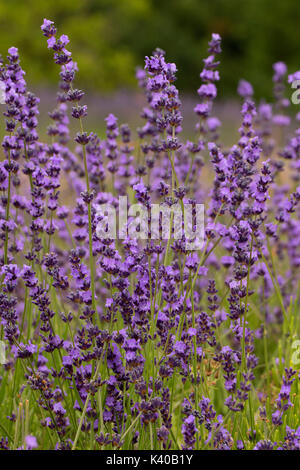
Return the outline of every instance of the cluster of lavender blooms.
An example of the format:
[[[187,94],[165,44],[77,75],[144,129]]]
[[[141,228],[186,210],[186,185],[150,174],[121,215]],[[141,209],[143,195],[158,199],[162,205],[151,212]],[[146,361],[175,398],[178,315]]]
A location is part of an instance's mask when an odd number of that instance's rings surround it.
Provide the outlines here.
[[[137,79],[147,101],[141,113],[143,123],[134,134],[127,124],[119,125],[117,117],[111,114],[106,119],[106,137],[85,131],[84,120],[88,113],[83,91],[75,87],[77,65],[68,49],[69,39],[65,34],[59,37],[53,21],[44,20],[41,28],[59,71],[60,81],[56,108],[48,114],[53,124],[48,126],[46,143],[38,135],[39,99],[28,89],[17,48],[9,48],[7,60],[0,62],[0,77],[5,96],[4,114],[6,126],[0,166],[0,308],[1,340],[6,344],[6,363],[1,367],[0,449],[211,449],[300,450],[298,373],[291,360],[291,340],[296,339],[300,273],[300,129],[293,124],[287,112],[289,102],[285,97],[286,65],[280,62],[274,65],[274,103],[255,103],[251,84],[242,79],[237,90],[242,100],[238,142],[227,150],[221,142],[219,129],[222,123],[213,114],[213,103],[216,98],[221,37],[213,33],[200,77],[199,102],[195,108],[196,127],[194,141],[184,140],[181,104],[176,84],[176,64],[167,62],[165,51],[157,49],[145,61],[145,68],[137,70]],[[99,238],[96,230],[99,217],[96,207],[109,203],[117,209],[119,194],[144,206],[147,212],[155,201],[167,205],[204,203],[206,208],[205,243],[202,251],[187,251],[184,239],[157,240],[122,239]],[[70,117],[78,123],[78,133],[72,137],[70,130]],[[293,178],[286,179],[285,166]]]

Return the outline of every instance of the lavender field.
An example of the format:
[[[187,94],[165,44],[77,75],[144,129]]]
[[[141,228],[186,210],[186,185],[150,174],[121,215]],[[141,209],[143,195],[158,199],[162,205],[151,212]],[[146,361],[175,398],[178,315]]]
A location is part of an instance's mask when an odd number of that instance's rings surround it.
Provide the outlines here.
[[[56,98],[34,95],[22,69],[22,50],[12,46],[0,64],[2,139],[0,170],[0,448],[6,450],[162,450],[300,450],[300,321],[300,116],[294,103],[300,93],[300,72],[288,70],[284,62],[275,62],[270,72],[274,95],[271,101],[255,100],[253,86],[242,78],[234,101],[226,105],[216,102],[222,57],[220,34],[213,34],[199,61],[199,86],[196,102],[187,98],[182,103],[176,84],[177,66],[168,60],[168,51],[153,50],[135,74],[141,91],[138,95],[120,94],[116,104],[102,101],[103,121],[97,121],[97,103],[75,84],[80,74],[69,38],[46,18],[41,27],[41,40],[57,68],[58,91]],[[39,123],[39,109],[46,105],[52,107]]]

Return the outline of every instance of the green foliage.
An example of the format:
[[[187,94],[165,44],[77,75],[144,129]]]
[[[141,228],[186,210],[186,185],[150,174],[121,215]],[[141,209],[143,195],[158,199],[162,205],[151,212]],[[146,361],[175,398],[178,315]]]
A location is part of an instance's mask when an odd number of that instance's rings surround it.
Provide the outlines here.
[[[271,96],[272,85],[270,78],[272,63],[279,60],[286,61],[292,73],[299,68],[298,55],[298,45],[300,41],[300,31],[295,13],[295,3],[291,0],[209,0],[67,0],[11,0],[7,2],[0,2],[0,23],[1,53],[6,54],[7,49],[13,45],[20,49],[24,67],[32,81],[41,84],[55,82],[58,70],[52,62],[41,38],[40,25],[44,17],[51,19],[58,25],[59,31],[69,35],[72,43],[71,48],[80,66],[80,80],[87,87],[104,91],[135,85],[134,74],[135,66],[143,64],[143,58],[158,46],[167,51],[168,59],[176,62],[179,69],[178,84],[180,88],[194,91],[200,84],[199,73],[202,67],[202,59],[206,54],[207,42],[212,32],[219,32],[223,38],[222,67],[222,96],[235,93],[238,79],[244,78],[252,82],[258,96]]]

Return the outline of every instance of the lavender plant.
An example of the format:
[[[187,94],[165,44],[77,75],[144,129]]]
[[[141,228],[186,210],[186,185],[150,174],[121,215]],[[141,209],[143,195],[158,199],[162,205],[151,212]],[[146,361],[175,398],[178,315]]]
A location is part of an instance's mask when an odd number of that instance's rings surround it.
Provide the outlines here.
[[[285,112],[289,102],[285,97],[285,63],[274,64],[274,103],[254,103],[252,86],[243,79],[237,90],[242,99],[238,142],[226,149],[219,136],[220,119],[213,116],[213,103],[216,98],[221,37],[213,33],[200,77],[199,104],[194,108],[197,121],[194,141],[186,141],[179,93],[176,87],[176,64],[168,63],[165,52],[157,48],[145,61],[145,67],[136,73],[146,100],[141,115],[143,122],[136,133],[110,113],[106,120],[106,137],[101,139],[83,125],[88,112],[83,91],[76,88],[77,65],[68,49],[69,37],[59,36],[53,22],[45,19],[41,27],[61,79],[55,109],[50,112],[46,143],[38,135],[39,99],[28,89],[17,48],[12,47],[0,65],[0,78],[3,90],[5,127],[0,168],[0,268],[0,338],[5,347],[5,360],[0,372],[0,449],[166,450],[170,449],[279,450],[300,450],[298,343],[299,339],[300,193],[300,130]],[[188,250],[185,237],[175,238],[172,214],[166,239],[161,215],[158,238],[153,237],[152,203],[168,208],[178,205],[182,210],[182,228],[187,224],[184,212],[187,205],[205,204],[205,234],[202,249]],[[119,237],[110,236],[108,225],[101,236],[97,227],[104,220],[98,208],[111,206],[119,213],[119,195],[127,198],[126,209],[135,202],[146,215],[146,228],[130,214]],[[70,118],[78,123],[77,135],[70,135]]]

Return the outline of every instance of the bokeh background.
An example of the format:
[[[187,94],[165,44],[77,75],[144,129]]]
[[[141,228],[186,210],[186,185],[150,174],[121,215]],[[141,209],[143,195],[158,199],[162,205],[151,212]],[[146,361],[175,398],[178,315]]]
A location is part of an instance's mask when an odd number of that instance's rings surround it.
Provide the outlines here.
[[[249,80],[253,85],[256,99],[272,99],[272,64],[279,60],[285,61],[292,73],[300,68],[300,11],[297,0],[4,0],[0,0],[0,54],[5,55],[8,48],[13,45],[19,48],[23,66],[26,71],[28,84],[41,95],[46,108],[53,99],[58,79],[58,70],[53,61],[40,30],[40,26],[44,17],[54,20],[60,33],[68,34],[71,40],[70,47],[80,69],[76,83],[88,92],[91,107],[95,109],[101,119],[110,111],[118,113],[120,117],[130,121],[140,103],[136,95],[135,67],[139,65],[143,66],[144,56],[150,54],[155,47],[166,49],[168,61],[176,62],[178,69],[177,85],[185,98],[186,116],[192,113],[193,101],[197,99],[196,91],[200,84],[199,74],[202,68],[202,60],[207,54],[207,43],[212,32],[218,32],[223,38],[220,72],[221,78],[218,88],[218,100],[232,100],[236,93],[237,84],[240,77]]]

